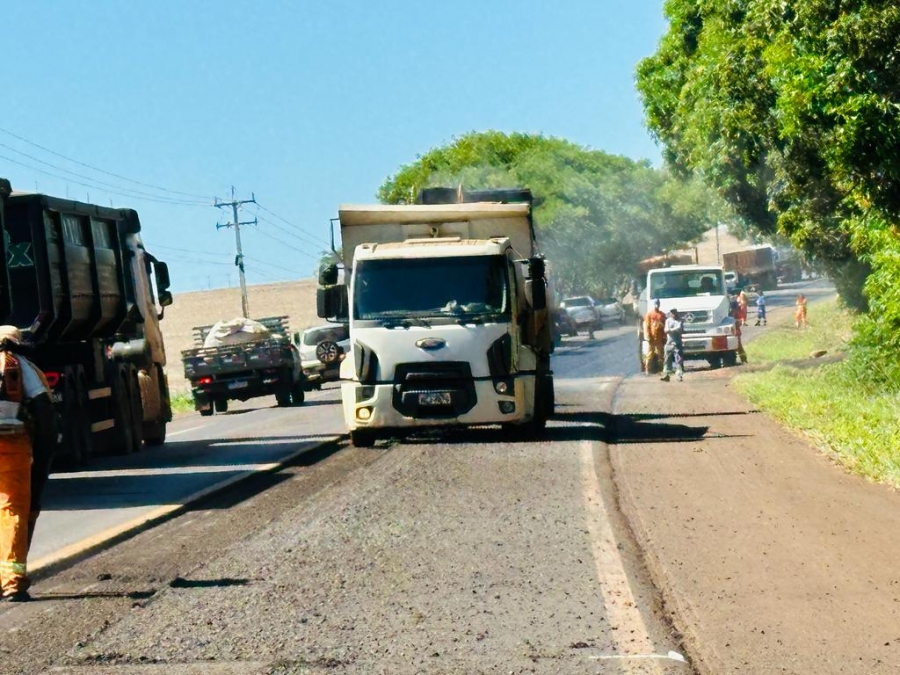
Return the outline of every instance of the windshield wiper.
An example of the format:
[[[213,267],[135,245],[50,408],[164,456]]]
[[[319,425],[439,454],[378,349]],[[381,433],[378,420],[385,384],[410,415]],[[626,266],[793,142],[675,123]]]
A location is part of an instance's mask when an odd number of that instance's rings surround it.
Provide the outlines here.
[[[383,327],[390,328],[402,327],[407,329],[414,325],[421,326],[427,328],[431,328],[431,324],[419,317],[394,317],[382,319],[381,322]]]

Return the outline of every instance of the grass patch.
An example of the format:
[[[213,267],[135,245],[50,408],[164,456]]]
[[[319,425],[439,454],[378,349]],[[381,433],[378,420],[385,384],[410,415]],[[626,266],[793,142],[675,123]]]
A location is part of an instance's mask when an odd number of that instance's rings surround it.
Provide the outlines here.
[[[190,412],[194,410],[194,404],[192,396],[190,393],[180,392],[170,394],[170,402],[173,413],[177,413]]]
[[[764,372],[748,373],[735,378],[735,386],[757,406],[790,427],[804,434],[853,472],[872,480],[900,486],[900,445],[896,440],[900,435],[900,397],[872,386],[860,378],[849,361],[825,364],[814,368],[797,368],[788,364],[791,360],[808,359],[812,350],[825,349],[832,353],[845,350],[853,318],[838,307],[836,301],[827,301],[810,305],[811,328],[798,332],[791,319],[746,346],[751,363],[786,362]]]

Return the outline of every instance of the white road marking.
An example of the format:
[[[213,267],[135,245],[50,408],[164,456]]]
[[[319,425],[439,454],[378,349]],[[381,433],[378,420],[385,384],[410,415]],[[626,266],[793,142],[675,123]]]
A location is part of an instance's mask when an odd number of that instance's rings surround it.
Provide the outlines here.
[[[175,432],[167,433],[167,438],[169,438],[182,434],[206,428],[206,427],[211,426],[208,424],[181,430]]]
[[[666,654],[647,654],[625,655],[596,655],[588,657],[593,660],[607,660],[650,659],[669,660],[682,663],[687,663],[686,659],[679,653],[674,651],[670,651]]]
[[[596,473],[592,441],[583,441],[581,445],[582,455],[582,487],[593,556],[609,625],[617,629],[609,632],[615,643],[615,655],[607,658],[645,658],[649,655],[656,655],[656,650],[637,605],[622,562],[604,503],[599,480]],[[661,668],[657,664],[652,670],[661,673]]]

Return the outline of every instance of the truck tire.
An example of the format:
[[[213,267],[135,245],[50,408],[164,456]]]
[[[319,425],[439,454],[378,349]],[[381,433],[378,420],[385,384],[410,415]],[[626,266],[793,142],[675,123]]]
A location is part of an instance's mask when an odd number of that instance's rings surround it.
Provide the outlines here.
[[[137,452],[141,450],[143,446],[143,406],[137,372],[136,368],[132,367],[128,369],[129,395],[131,410],[132,436],[132,451]]]
[[[214,408],[216,413],[223,413],[227,412],[228,408],[228,399],[215,399],[213,403]]]
[[[358,448],[369,448],[374,446],[376,439],[375,434],[372,430],[364,429],[357,429],[350,432],[351,443]]]
[[[114,426],[110,433],[110,442],[108,448],[109,454],[120,455],[130,454],[134,449],[134,439],[133,434],[134,428],[132,420],[132,406],[127,377],[127,371],[118,368],[112,383],[112,398],[111,403]]]
[[[280,407],[287,407],[291,405],[292,399],[290,390],[284,389],[279,391],[275,393],[277,405]]]
[[[214,410],[212,406],[208,407],[210,408],[199,410],[200,415],[206,417],[211,416],[214,414]]]
[[[155,365],[149,374],[138,370],[138,382],[140,386],[141,400],[144,412],[142,432],[145,446],[152,447],[164,444],[166,436],[166,430],[168,414],[166,410],[164,391],[164,376],[160,367]]]
[[[305,393],[304,384],[301,382],[295,385],[291,392],[291,399],[292,405],[297,406],[301,406],[305,401]]]
[[[737,362],[737,353],[734,351],[725,352],[722,356],[722,360],[723,364],[727,367],[731,367],[736,366]]]
[[[77,467],[84,467],[91,458],[93,446],[88,402],[84,387],[79,384],[77,375],[71,371],[65,375],[64,400],[62,419],[63,441],[62,446],[69,449],[67,460]]]

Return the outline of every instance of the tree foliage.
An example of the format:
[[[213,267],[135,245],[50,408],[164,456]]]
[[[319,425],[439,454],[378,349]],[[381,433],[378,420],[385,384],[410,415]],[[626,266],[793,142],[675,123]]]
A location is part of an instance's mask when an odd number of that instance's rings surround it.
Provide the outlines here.
[[[682,181],[645,163],[581,147],[567,141],[538,135],[489,131],[464,135],[445,146],[431,150],[387,179],[377,195],[385,203],[413,203],[422,188],[456,184],[468,189],[518,186],[531,188],[535,199],[535,218],[540,248],[548,255],[559,294],[587,293],[601,295],[612,293],[634,274],[636,263],[643,258],[694,242],[723,215],[724,207],[700,181]]]
[[[665,11],[670,25],[655,54],[638,65],[638,86],[644,101],[648,125],[664,146],[667,160],[678,172],[700,174],[742,216],[765,234],[780,230],[796,244],[826,264],[847,304],[860,309],[870,308],[865,336],[895,358],[900,346],[900,303],[896,303],[900,269],[897,225],[900,218],[900,7],[894,0],[666,0]]]

